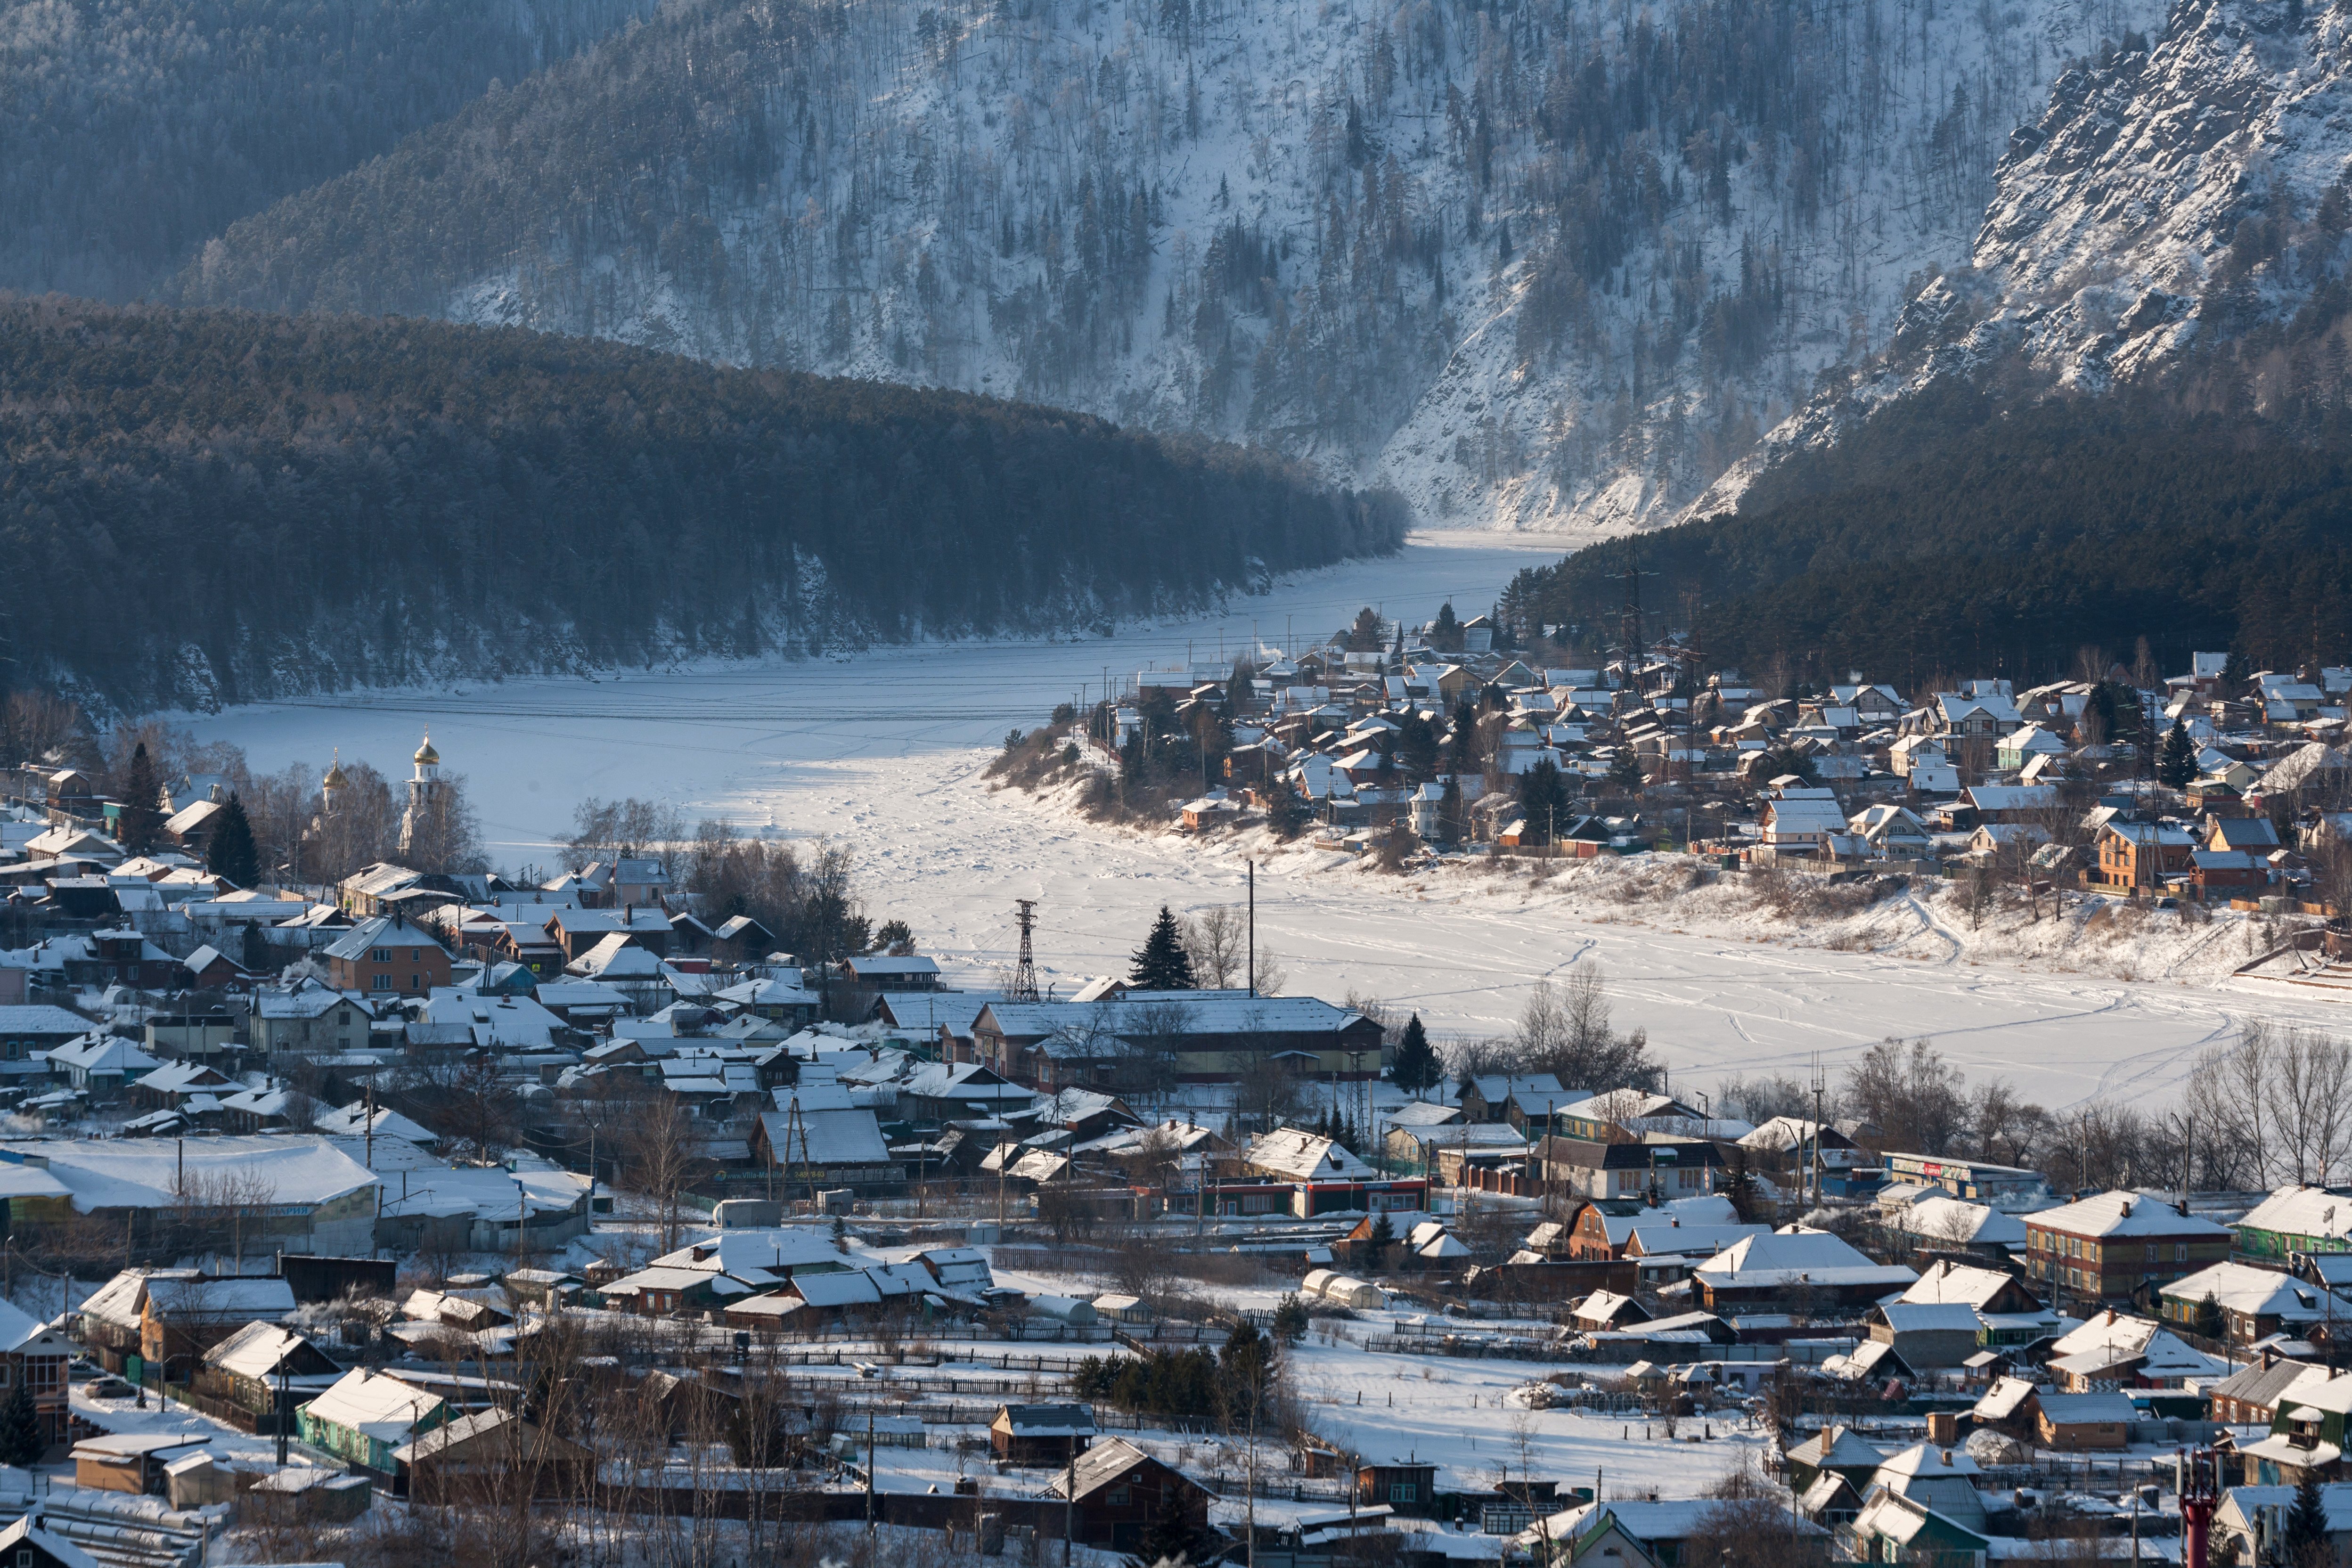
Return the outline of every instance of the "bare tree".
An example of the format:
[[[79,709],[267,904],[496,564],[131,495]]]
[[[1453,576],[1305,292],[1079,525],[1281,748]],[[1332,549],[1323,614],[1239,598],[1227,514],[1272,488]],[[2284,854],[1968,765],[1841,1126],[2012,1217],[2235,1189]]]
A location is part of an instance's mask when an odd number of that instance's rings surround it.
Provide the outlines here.
[[[562,858],[568,870],[577,872],[593,861],[653,858],[662,862],[665,870],[675,875],[690,847],[682,814],[670,803],[631,797],[606,802],[591,796],[575,807],[573,833],[558,840],[563,847]]]
[[[704,1163],[696,1145],[692,1120],[675,1098],[662,1094],[646,1101],[630,1131],[623,1151],[625,1180],[638,1192],[653,1199],[658,1205],[665,1253],[676,1249],[683,1225],[681,1215],[685,1194],[702,1173]],[[788,1161],[789,1152],[774,1152]]]
[[[1181,942],[1188,957],[1196,984],[1203,989],[1228,989],[1243,979],[1248,957],[1248,937],[1246,915],[1232,906],[1214,906],[1185,920],[1181,928]]]
[[[2326,1184],[2347,1158],[2352,1110],[2344,1104],[2347,1087],[2352,1087],[2352,1051],[2344,1042],[2297,1027],[2283,1029],[2258,1019],[2246,1024],[2235,1044],[2207,1050],[2191,1073],[2187,1094],[2189,1111],[2211,1141],[2239,1152],[2253,1181],[2265,1187],[2287,1183]]]

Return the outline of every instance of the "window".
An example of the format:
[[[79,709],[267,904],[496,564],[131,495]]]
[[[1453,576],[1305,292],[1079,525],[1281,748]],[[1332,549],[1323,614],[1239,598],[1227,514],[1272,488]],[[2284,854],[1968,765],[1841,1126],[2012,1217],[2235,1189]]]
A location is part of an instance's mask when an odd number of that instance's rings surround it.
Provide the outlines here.
[[[370,957],[373,962],[385,963],[393,961],[393,951],[388,948],[371,949]]]
[[[1389,1501],[1392,1504],[1402,1503],[1409,1504],[1417,1501],[1417,1483],[1399,1481],[1391,1483],[1389,1489]]]
[[[1115,1508],[1128,1506],[1129,1500],[1129,1491],[1127,1486],[1119,1486],[1109,1489],[1106,1500],[1107,1505]]]
[[[392,976],[383,973],[373,975],[371,982],[371,990],[389,992],[393,989]]]
[[[410,979],[411,984],[409,988],[413,991],[421,989],[421,975],[412,973]]]
[[[2175,1262],[2186,1262],[2188,1255],[2187,1243],[2178,1243],[2175,1248]]]

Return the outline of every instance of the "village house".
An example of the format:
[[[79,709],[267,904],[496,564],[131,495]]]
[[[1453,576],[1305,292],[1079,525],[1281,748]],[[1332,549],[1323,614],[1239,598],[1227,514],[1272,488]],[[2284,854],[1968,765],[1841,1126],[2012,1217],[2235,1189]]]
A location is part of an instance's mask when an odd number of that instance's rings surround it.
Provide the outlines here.
[[[2162,1287],[2159,1310],[2164,1321],[2189,1333],[2225,1339],[2242,1347],[2284,1332],[2300,1336],[2316,1324],[2331,1323],[2341,1315],[2352,1328],[2352,1300],[2330,1300],[2333,1292],[2289,1275],[2242,1263],[2226,1261],[2214,1263]]]
[[[449,954],[427,929],[397,914],[366,919],[323,950],[334,989],[378,997],[396,993],[421,996],[450,983]]]
[[[1897,1265],[1879,1265],[1833,1234],[1794,1227],[1744,1238],[1696,1268],[1692,1277],[1697,1300],[1707,1310],[1787,1310],[1792,1305],[1811,1301],[1825,1307],[1861,1306],[1892,1291],[1906,1289],[1918,1278],[1914,1270]]]
[[[2164,1200],[2125,1192],[2111,1192],[2026,1216],[2029,1277],[2064,1302],[2070,1300],[2094,1306],[2126,1303],[2227,1258],[2232,1238],[2227,1227],[2183,1213]]]
[[[1046,1486],[1047,1499],[1075,1500],[1074,1539],[1080,1543],[1114,1552],[1131,1552],[1140,1544],[1147,1527],[1172,1513],[1192,1519],[1196,1530],[1205,1527],[1211,1495],[1204,1488],[1124,1439],[1113,1438],[1087,1448]]]
[[[1114,1080],[1123,1060],[1139,1054],[1169,1065],[1181,1083],[1228,1083],[1267,1062],[1279,1060],[1316,1081],[1374,1079],[1389,1066],[1381,1026],[1362,1016],[1310,997],[1259,996],[1230,991],[1192,993],[1181,1000],[1138,1000],[1131,996],[1090,1003],[988,1003],[972,1026],[982,1062],[1008,1079],[1051,1091],[1066,1086],[1088,1087]]]
[[[356,1368],[297,1411],[301,1440],[325,1449],[390,1485],[399,1471],[396,1451],[421,1433],[446,1424],[451,1413],[440,1395],[390,1375]]]
[[[1062,1465],[1087,1449],[1097,1435],[1092,1407],[1081,1403],[1005,1405],[1000,1407],[989,1428],[991,1449],[999,1459],[1009,1464],[1026,1466]]]

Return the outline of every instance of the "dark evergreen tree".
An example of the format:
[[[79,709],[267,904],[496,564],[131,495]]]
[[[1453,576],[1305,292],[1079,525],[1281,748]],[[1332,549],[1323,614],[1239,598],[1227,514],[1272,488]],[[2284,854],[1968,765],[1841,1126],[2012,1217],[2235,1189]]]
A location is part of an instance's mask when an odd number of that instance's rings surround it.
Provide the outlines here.
[[[1351,626],[1345,635],[1345,646],[1349,652],[1378,652],[1383,644],[1381,618],[1372,607],[1366,606],[1360,609]]]
[[[1279,1300],[1272,1320],[1275,1332],[1279,1339],[1294,1344],[1304,1338],[1310,1325],[1310,1318],[1306,1305],[1295,1292],[1286,1293]]]
[[[1817,784],[1817,770],[1810,756],[1791,747],[1783,746],[1769,753],[1766,760],[1758,769],[1755,777],[1767,781],[1775,778],[1794,775],[1808,786]]]
[[[0,1464],[27,1469],[40,1461],[46,1449],[38,1416],[26,1379],[18,1378],[5,1402],[0,1402]]]
[[[1375,1268],[1385,1267],[1389,1249],[1397,1240],[1393,1224],[1387,1211],[1381,1211],[1374,1216],[1368,1244],[1370,1258]]]
[[[1278,782],[1273,785],[1267,807],[1267,824],[1280,839],[1286,841],[1296,837],[1311,820],[1312,812],[1306,799],[1286,784]]]
[[[1417,1096],[1443,1081],[1443,1065],[1429,1040],[1417,1013],[1410,1016],[1394,1054],[1391,1069],[1391,1079],[1400,1089]]]
[[[1254,1408],[1262,1409],[1278,1373],[1276,1344],[1245,1319],[1236,1323],[1219,1359],[1219,1369],[1229,1409],[1243,1416]]]
[[[262,928],[259,921],[248,921],[244,924],[239,963],[250,973],[265,973],[275,966],[268,941],[262,935]]]
[[[1196,982],[1171,909],[1163,904],[1141,948],[1132,955],[1130,980],[1136,989],[1160,991],[1196,989]]]
[[[143,741],[136,744],[121,786],[121,797],[117,821],[117,838],[129,856],[150,855],[158,846],[164,819],[161,807],[161,783]]]
[[[1607,784],[1620,795],[1637,795],[1644,786],[1643,772],[1638,755],[1631,745],[1619,744],[1605,775]]]
[[[194,658],[225,702],[275,695],[289,677],[268,649],[331,636],[335,681],[407,679],[415,667],[414,605],[432,603],[445,664],[489,671],[641,661],[659,651],[743,657],[772,639],[797,651],[841,630],[887,640],[938,624],[970,632],[1041,630],[1069,624],[1073,595],[1127,612],[1205,604],[1255,577],[1392,545],[1401,513],[1382,495],[1341,495],[1273,456],[1160,438],[1067,413],[937,392],[716,366],[606,342],[423,321],[1,300],[0,557],[47,562],[41,572],[0,570],[0,616],[18,651],[39,649],[42,679],[69,681],[126,710],[185,700]],[[204,603],[203,654],[173,616]],[[9,121],[14,66],[0,49],[0,123]],[[1097,527],[1100,495],[1119,495],[1120,527]],[[803,589],[821,580],[824,607],[810,618]],[[536,631],[519,642],[494,630],[520,618]],[[483,535],[467,521],[495,510],[500,527]],[[1153,731],[1152,771],[1162,771],[1163,725]],[[201,458],[184,445],[190,428],[206,432]],[[90,529],[103,529],[110,552],[84,548]]]
[[[1461,625],[1449,599],[1442,605],[1427,635],[1430,646],[1435,650],[1449,652],[1461,651],[1464,640]]]
[[[232,795],[220,814],[219,821],[207,846],[205,864],[208,870],[235,883],[239,889],[251,888],[260,880],[259,853],[247,812],[236,795]]]
[[[1131,1568],[1188,1568],[1203,1559],[1208,1538],[1201,1510],[1187,1500],[1189,1494],[1180,1488],[1171,1486],[1163,1488],[1138,1541],[1138,1552],[1128,1561]]]
[[[2210,1289],[2195,1310],[2195,1331],[2200,1336],[2210,1341],[2217,1341],[2222,1338],[2226,1331],[2226,1323],[2214,1294]]]
[[[2327,1510],[2316,1469],[2304,1469],[2284,1523],[2283,1534],[2283,1560],[2288,1568],[2332,1568],[2335,1559],[2330,1546]]]
[[[1556,764],[1547,756],[1540,758],[1517,776],[1517,799],[1523,824],[1522,843],[1549,844],[1556,830],[1565,825],[1570,813],[1566,786]]]
[[[2157,766],[2157,777],[2167,788],[2182,789],[2197,776],[2196,751],[2182,720],[2177,718],[2164,738]]]

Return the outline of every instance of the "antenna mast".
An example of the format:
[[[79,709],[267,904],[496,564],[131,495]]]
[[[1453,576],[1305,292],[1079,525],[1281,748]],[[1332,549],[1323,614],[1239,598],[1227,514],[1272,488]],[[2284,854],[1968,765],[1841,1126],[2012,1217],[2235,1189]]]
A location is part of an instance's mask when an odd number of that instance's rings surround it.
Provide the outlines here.
[[[1019,954],[1011,986],[1012,1000],[1034,1003],[1040,999],[1033,950],[1033,934],[1036,900],[1018,899],[1016,919],[1020,934]]]

